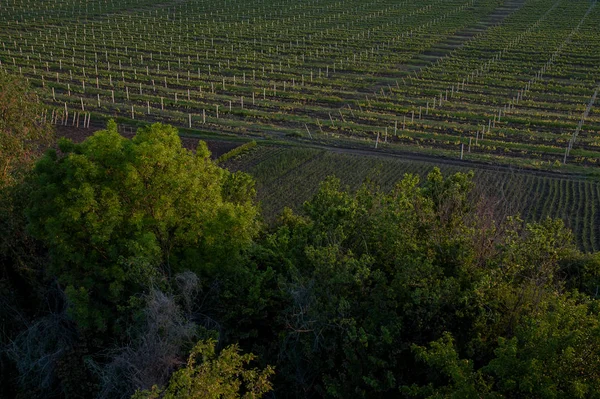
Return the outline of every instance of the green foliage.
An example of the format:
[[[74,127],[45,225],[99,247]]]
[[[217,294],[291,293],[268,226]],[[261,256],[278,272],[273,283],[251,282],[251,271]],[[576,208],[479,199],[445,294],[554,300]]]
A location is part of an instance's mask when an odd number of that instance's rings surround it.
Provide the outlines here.
[[[494,376],[497,382],[498,391],[509,397],[534,398],[600,398],[600,328],[598,311],[591,306],[589,300],[579,297],[570,297],[566,295],[547,301],[539,317],[527,319],[517,327],[514,336],[510,338],[500,338],[498,347],[495,351],[496,357],[482,370]]]
[[[403,387],[402,391],[410,397],[445,398],[467,399],[492,398],[501,398],[501,395],[490,393],[491,384],[483,379],[479,374],[474,372],[473,361],[466,359],[460,359],[456,350],[453,338],[449,333],[445,333],[440,339],[431,343],[429,348],[414,345],[413,350],[418,360],[425,363],[431,367],[433,373],[428,376],[431,381],[449,381],[448,385],[436,389],[434,383],[430,383],[423,387],[415,385],[411,387]]]
[[[442,333],[444,327],[454,326],[457,330],[471,314],[468,285],[463,276],[464,260],[469,261],[468,234],[472,229],[461,222],[469,208],[467,198],[470,187],[470,176],[459,174],[445,180],[436,169],[422,187],[415,176],[406,176],[389,195],[367,185],[353,195],[343,190],[338,180],[328,179],[313,199],[305,205],[306,219],[298,218],[287,213],[282,220],[282,224],[267,241],[267,247],[289,261],[290,266],[282,272],[285,277],[284,289],[288,294],[289,305],[282,313],[280,323],[286,327],[283,351],[288,360],[279,367],[282,374],[303,376],[305,380],[295,381],[301,391],[312,385],[320,394],[333,397],[365,397],[375,392],[388,392],[398,386],[410,366],[410,345],[414,342],[425,343]],[[452,317],[455,312],[465,314],[461,317]]]
[[[217,355],[215,351],[215,340],[199,341],[192,351],[186,366],[173,374],[166,388],[153,387],[150,391],[137,392],[131,399],[192,399],[196,398],[217,399],[256,399],[271,391],[272,387],[269,379],[275,372],[270,366],[262,370],[254,368],[247,368],[248,364],[255,358],[252,354],[241,355],[237,346],[233,345],[224,349]]]
[[[519,325],[511,338],[499,337],[497,347],[494,351],[495,357],[484,367],[474,371],[473,360],[459,358],[452,337],[447,333],[439,340],[431,343],[429,348],[414,346],[416,358],[430,366],[429,384],[422,386],[403,387],[402,391],[412,397],[445,398],[598,398],[600,379],[600,358],[597,354],[600,343],[598,313],[584,297],[553,297],[544,306],[544,312],[537,318],[530,317]]]
[[[380,154],[359,155],[342,151],[329,151],[315,148],[272,146],[261,145],[251,152],[227,164],[231,169],[246,171],[256,178],[262,215],[265,220],[274,222],[285,206],[300,212],[303,203],[311,198],[318,191],[319,185],[327,176],[336,176],[353,191],[359,188],[362,182],[369,180],[376,182],[382,191],[391,191],[405,173],[414,173],[424,178],[436,163],[432,161],[408,159]],[[487,169],[476,169],[473,181],[475,187],[470,196],[486,201],[485,207],[489,214],[494,214],[497,222],[508,216],[519,214],[527,222],[539,222],[547,217],[560,218],[573,230],[579,247],[588,253],[599,249],[600,241],[596,236],[593,212],[571,212],[572,209],[591,210],[591,205],[599,201],[599,181],[592,179],[569,179],[559,176],[545,176],[528,173],[516,173],[508,169]],[[457,172],[469,172],[469,167],[444,164],[439,167],[447,177]]]
[[[224,154],[217,159],[216,163],[220,164],[232,158],[239,156],[255,147],[256,147],[257,143],[253,140],[235,148],[232,150]]]
[[[0,68],[0,289],[1,293],[0,298],[0,346],[6,342],[16,326],[24,323],[26,314],[37,306],[41,289],[36,271],[45,262],[43,248],[26,232],[25,225],[24,208],[32,194],[33,188],[24,181],[43,150],[49,146],[53,138],[53,131],[41,118],[45,108],[36,95],[23,79],[10,75]]]
[[[39,154],[49,145],[53,137],[51,128],[41,120],[45,108],[36,95],[20,78],[7,74],[4,70],[0,70],[0,189],[4,187],[15,183],[20,177],[36,159]]]
[[[232,174],[216,166],[210,159],[205,143],[201,142],[195,154],[183,148],[175,129],[166,125],[156,124],[139,130],[131,141],[118,135],[114,122],[110,122],[106,130],[98,132],[80,145],[65,141],[60,142],[61,155],[52,150],[36,165],[35,182],[36,188],[28,213],[31,233],[47,243],[52,257],[51,271],[64,286],[72,306],[70,311],[81,327],[105,330],[119,307],[126,305],[130,296],[153,284],[163,284],[172,273],[188,269],[201,274],[211,274],[216,268],[233,267],[240,250],[249,244],[257,229],[255,208],[252,204],[253,181],[241,173]]]
[[[102,338],[118,341],[111,361],[101,360],[97,352],[90,355],[101,371],[100,395],[128,395],[140,388],[133,398],[258,398],[271,390],[272,363],[279,370],[273,382],[278,397],[364,398],[398,396],[421,398],[595,398],[600,390],[600,308],[596,300],[599,272],[597,254],[583,254],[574,246],[573,235],[560,220],[546,219],[539,223],[526,223],[518,217],[496,218],[473,193],[472,173],[459,173],[446,177],[436,168],[423,180],[407,174],[389,193],[368,182],[353,193],[336,178],[326,179],[299,215],[286,208],[270,230],[258,231],[254,181],[247,174],[226,172],[210,160],[206,144],[200,143],[195,154],[182,148],[175,129],[158,124],[140,130],[131,141],[119,136],[112,124],[80,145],[62,140],[59,151],[49,151],[37,165],[33,178],[15,187],[32,194],[27,213],[31,233],[49,246],[49,275],[56,277],[69,302],[69,314],[60,316],[73,338],[65,344],[54,323],[35,323],[14,341],[12,358],[22,378],[39,369],[51,370],[31,388],[59,385],[76,393],[78,377],[89,372],[84,361],[87,351],[100,349]],[[180,368],[185,353],[198,338],[218,335],[225,344],[237,342],[217,354],[214,341],[201,341],[193,350],[185,367]],[[42,335],[52,338],[40,351],[26,352],[30,342]],[[250,362],[259,358],[262,369],[249,368]],[[69,350],[70,342],[81,342],[81,350]],[[53,334],[41,334],[48,324]],[[239,348],[259,356],[240,354]],[[86,390],[98,389],[91,381]]]
[[[583,328],[581,332],[592,329],[578,345],[560,340],[552,347],[550,339],[528,339],[532,349],[527,351],[520,335],[533,333],[526,326],[538,326],[546,320],[551,337],[560,330],[577,332],[575,324],[567,324],[551,315],[559,299],[561,304],[574,303],[564,297],[561,262],[582,257],[573,244],[573,237],[561,221],[549,219],[539,224],[526,224],[516,217],[497,223],[481,217],[472,196],[472,174],[456,174],[446,178],[437,170],[433,170],[422,184],[416,176],[407,175],[391,193],[383,193],[368,183],[354,194],[343,188],[337,179],[326,179],[316,195],[304,205],[305,217],[285,211],[274,230],[261,242],[265,249],[263,261],[277,272],[281,301],[273,328],[279,328],[278,369],[279,384],[291,396],[309,392],[324,397],[370,397],[400,392],[411,397],[519,397],[545,394],[541,387],[560,396],[594,392],[597,376],[583,378],[571,392],[548,384],[559,377],[542,367],[537,374],[527,378],[529,358],[539,356],[559,374],[558,359],[570,349],[575,359],[586,358],[586,348],[600,343],[594,332],[595,324]],[[515,337],[524,358],[522,367],[510,366],[504,347]],[[581,297],[572,312],[590,320],[596,317],[595,307]],[[534,392],[529,384],[506,389],[521,377],[535,380],[540,388]],[[574,361],[564,366],[574,374],[580,365]]]
[[[32,318],[39,315],[40,310],[49,308],[44,296],[48,292],[42,271],[46,260],[44,247],[27,233],[24,209],[32,194],[32,187],[24,181],[30,172],[34,162],[51,143],[53,138],[53,132],[49,125],[43,123],[41,116],[45,108],[23,79],[8,74],[0,68],[0,327],[0,348],[6,348],[12,344],[22,329],[35,323]],[[13,389],[17,381],[25,379],[18,372],[18,365],[10,360],[11,356],[0,349],[0,397],[15,397]]]
[[[582,254],[575,253],[570,256],[565,256],[559,260],[560,270],[560,275],[565,278],[567,287],[571,289],[575,289],[597,298],[599,293],[600,281],[600,253]]]

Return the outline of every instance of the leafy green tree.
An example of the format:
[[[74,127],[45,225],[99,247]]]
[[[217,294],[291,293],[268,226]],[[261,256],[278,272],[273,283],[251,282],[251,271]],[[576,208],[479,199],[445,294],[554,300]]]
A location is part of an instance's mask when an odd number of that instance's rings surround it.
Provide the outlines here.
[[[390,194],[368,184],[352,194],[335,179],[327,179],[313,198],[305,204],[303,217],[286,210],[275,227],[262,241],[261,262],[275,270],[278,289],[279,307],[270,308],[277,316],[271,327],[278,330],[279,343],[275,352],[278,370],[276,384],[286,397],[384,397],[401,393],[409,397],[447,398],[552,397],[584,397],[594,391],[599,380],[593,371],[582,372],[582,361],[588,358],[600,341],[595,332],[596,302],[584,296],[568,301],[563,277],[573,266],[580,279],[572,283],[587,286],[595,282],[594,257],[584,256],[574,247],[572,234],[559,219],[527,224],[515,216],[497,222],[480,219],[472,188],[472,174],[457,174],[445,177],[435,168],[422,183],[416,176],[406,176]],[[582,320],[581,331],[573,323],[578,318]],[[572,321],[565,318],[569,312],[576,316]],[[557,312],[559,306],[572,311]],[[520,385],[521,379],[535,382]],[[566,352],[572,354],[561,363]],[[567,387],[569,378],[576,382]]]
[[[460,399],[503,398],[499,394],[491,392],[492,381],[474,370],[474,361],[467,359],[460,359],[456,349],[454,340],[450,333],[444,333],[441,339],[431,342],[428,347],[413,345],[413,350],[418,360],[429,365],[431,369],[428,378],[430,382],[423,386],[414,385],[410,387],[402,387],[400,391],[410,397],[426,397],[432,399],[453,398]],[[443,386],[436,386],[438,384]]]
[[[441,336],[445,328],[452,328],[466,335],[477,302],[470,290],[472,282],[467,274],[468,266],[473,258],[470,238],[474,227],[463,217],[469,212],[468,194],[471,187],[470,175],[458,174],[445,180],[436,169],[422,186],[416,176],[406,176],[392,193],[386,194],[367,184],[354,195],[343,189],[335,178],[327,180],[312,200],[305,204],[306,218],[285,214],[278,228],[265,242],[274,255],[285,260],[279,269],[284,277],[280,285],[288,295],[286,308],[280,313],[279,322],[284,330],[281,351],[286,361],[278,366],[282,377],[288,377],[298,391],[332,397],[368,397],[396,390],[405,379],[411,380],[420,373],[409,347],[414,343],[427,343]]]
[[[548,301],[542,305],[540,316],[527,318],[515,328],[515,335],[509,338],[500,337],[498,347],[495,351],[496,357],[482,371],[490,374],[496,381],[495,389],[507,397],[524,398],[600,398],[600,317],[597,304],[582,296],[563,295]]]
[[[46,110],[34,92],[19,78],[0,70],[0,188],[13,184],[26,169],[33,164],[42,151],[46,149],[53,139],[53,132],[49,125],[43,122],[42,113]]]
[[[237,265],[240,251],[250,243],[257,230],[256,209],[252,203],[254,194],[253,181],[242,173],[229,173],[212,163],[205,142],[200,142],[195,153],[182,148],[176,129],[166,125],[156,124],[139,130],[134,138],[129,140],[118,135],[115,122],[109,122],[106,130],[98,132],[79,145],[62,140],[59,153],[50,150],[36,166],[34,184],[36,188],[28,212],[30,232],[48,245],[52,261],[50,270],[64,287],[71,304],[70,313],[81,327],[103,331],[117,318],[119,307],[127,306],[131,296],[150,286],[166,283],[173,273],[189,269],[204,276]]]
[[[47,289],[43,276],[39,271],[45,264],[45,252],[43,246],[27,234],[24,208],[31,195],[31,187],[23,182],[25,178],[31,170],[35,161],[53,141],[53,129],[42,120],[44,106],[23,79],[0,70],[0,327],[0,348],[6,348],[15,338],[21,329],[32,322],[32,316],[38,314],[41,307],[47,304],[44,297]],[[14,397],[13,386],[18,379],[16,366],[5,355],[4,351],[0,351],[0,397]]]
[[[262,370],[246,367],[254,359],[254,355],[250,354],[241,355],[237,346],[233,345],[224,349],[217,355],[215,351],[215,340],[199,341],[192,351],[186,366],[173,374],[169,382],[165,388],[154,387],[149,391],[137,392],[131,399],[193,399],[197,398],[214,399],[258,399],[273,389],[269,379],[274,373],[273,367],[268,366]]]
[[[560,269],[559,276],[565,279],[565,284],[568,289],[576,289],[598,299],[600,292],[600,252],[586,254],[574,253],[570,256],[562,257],[559,261]]]
[[[54,137],[53,131],[49,125],[43,122],[42,113],[46,110],[34,91],[21,78],[8,74],[5,70],[0,70],[0,290],[10,291],[0,297],[0,317],[3,321],[2,325],[8,328],[10,323],[4,319],[5,312],[19,305],[2,302],[21,293],[31,296],[31,284],[35,285],[34,276],[30,271],[36,267],[44,256],[39,256],[39,245],[27,233],[25,228],[24,207],[31,194],[31,187],[23,182],[24,177],[30,172],[34,163],[51,143]]]
[[[440,339],[431,343],[429,347],[413,346],[417,359],[429,366],[428,385],[403,387],[402,392],[410,397],[435,398],[600,398],[600,356],[598,356],[600,343],[600,329],[597,305],[584,296],[574,295],[556,296],[542,305],[541,312],[535,317],[529,317],[515,327],[515,334],[511,338],[499,337],[494,359],[476,371],[473,360],[459,358],[458,351],[452,336],[447,333]]]

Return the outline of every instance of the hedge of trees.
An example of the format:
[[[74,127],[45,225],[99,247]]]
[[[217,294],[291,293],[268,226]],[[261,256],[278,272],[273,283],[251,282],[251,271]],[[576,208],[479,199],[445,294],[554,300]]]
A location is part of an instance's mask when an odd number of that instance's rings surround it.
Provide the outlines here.
[[[273,226],[262,223],[251,176],[224,170],[212,161],[202,141],[195,152],[182,148],[176,129],[159,123],[140,129],[132,140],[120,137],[113,122],[79,145],[63,140],[34,162],[11,162],[2,176],[0,203],[0,345],[0,396],[23,398],[232,398],[287,397],[372,398],[600,398],[600,332],[599,313],[600,259],[598,254],[583,254],[574,244],[572,235],[559,219],[526,225],[518,216],[500,217],[490,212],[484,199],[472,196],[472,174],[443,175],[435,168],[424,181],[408,174],[388,193],[367,182],[354,193],[328,178],[299,215],[287,209]],[[25,131],[50,132],[33,117],[15,125],[2,120],[2,134],[34,157],[38,141],[51,135],[22,136]]]

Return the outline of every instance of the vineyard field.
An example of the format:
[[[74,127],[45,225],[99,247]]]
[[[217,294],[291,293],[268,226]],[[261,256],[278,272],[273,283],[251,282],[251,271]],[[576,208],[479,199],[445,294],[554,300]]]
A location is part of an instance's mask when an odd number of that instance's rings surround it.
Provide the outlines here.
[[[241,398],[600,398],[600,0],[0,0],[0,398],[94,398],[141,399],[222,397]]]
[[[78,124],[82,115],[166,122],[191,129],[335,144],[339,140],[359,142],[372,147],[442,153],[449,156],[519,164],[540,169],[575,167],[594,169],[600,161],[600,113],[597,102],[600,80],[600,7],[596,0],[321,0],[194,1],[102,0],[5,0],[0,6],[0,67],[23,76],[39,90],[39,95],[51,108],[45,117],[59,124]]]
[[[423,178],[437,165],[445,174],[474,170],[476,187],[474,195],[479,198],[484,198],[498,217],[520,214],[526,222],[540,221],[548,217],[562,219],[568,227],[572,229],[581,248],[587,251],[596,251],[600,249],[600,215],[598,211],[600,204],[600,182],[591,180],[568,178],[505,168],[474,169],[464,166],[423,161],[409,160],[394,156],[378,156],[321,149],[274,146],[260,146],[226,164],[229,169],[246,171],[256,178],[258,196],[266,222],[274,220],[287,205],[299,211],[304,201],[308,200],[317,192],[320,182],[329,176],[335,176],[353,191],[365,182],[373,182],[384,190],[391,190],[406,173],[416,174]]]

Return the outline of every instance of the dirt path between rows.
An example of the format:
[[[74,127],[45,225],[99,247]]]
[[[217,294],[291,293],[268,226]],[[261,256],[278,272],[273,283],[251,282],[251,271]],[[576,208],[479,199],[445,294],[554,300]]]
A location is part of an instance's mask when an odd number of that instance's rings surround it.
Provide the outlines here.
[[[538,170],[518,167],[512,165],[508,165],[489,163],[479,161],[454,159],[441,156],[422,154],[400,151],[389,152],[384,149],[361,149],[346,147],[334,147],[319,145],[312,145],[308,144],[307,147],[325,150],[342,154],[349,154],[384,157],[430,163],[433,165],[448,165],[460,167],[468,169],[478,169],[508,173],[518,173],[529,174],[537,176],[559,179],[582,180],[593,180],[590,176],[580,174]]]
[[[394,150],[389,152],[384,148],[377,149],[357,148],[346,146],[332,146],[313,144],[302,141],[290,141],[289,147],[300,145],[305,147],[319,149],[342,154],[352,154],[366,156],[384,157],[428,163],[435,165],[448,165],[471,169],[479,169],[507,173],[522,173],[559,179],[591,180],[591,177],[581,174],[538,170],[518,167],[511,165],[491,163],[471,160],[462,160],[439,156]],[[184,147],[192,150],[196,148],[199,140],[205,141],[212,153],[212,158],[215,159],[242,144],[236,141],[202,139],[187,135],[181,135],[181,140]],[[73,128],[64,126],[57,126],[57,136],[69,138],[76,142],[80,142],[102,127],[86,129]],[[120,133],[125,137],[133,137],[134,133],[126,128],[121,128]],[[282,146],[288,146],[288,144],[276,144]],[[261,138],[256,138],[258,142]]]

